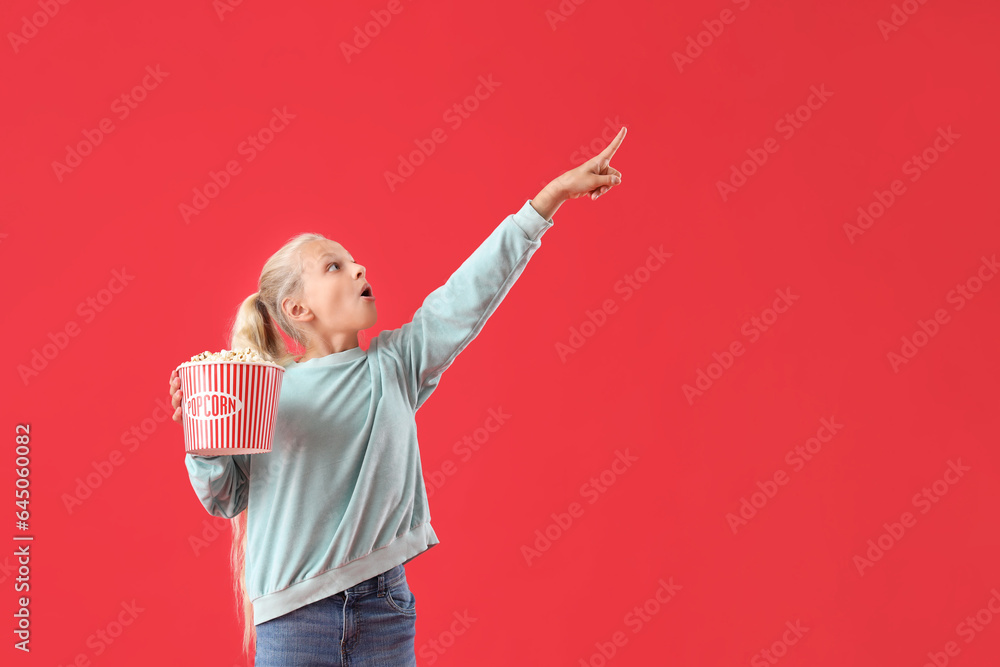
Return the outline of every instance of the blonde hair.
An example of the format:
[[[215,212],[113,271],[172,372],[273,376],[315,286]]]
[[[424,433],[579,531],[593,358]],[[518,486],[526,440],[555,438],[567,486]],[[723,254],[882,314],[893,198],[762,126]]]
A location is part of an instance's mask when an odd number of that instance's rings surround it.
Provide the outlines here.
[[[281,304],[286,297],[298,298],[303,292],[303,267],[301,250],[307,243],[317,240],[327,240],[325,236],[315,233],[304,233],[293,237],[265,262],[258,283],[258,292],[247,297],[238,308],[231,329],[230,349],[252,348],[268,360],[286,367],[293,361],[293,355],[288,349],[281,335],[282,331],[304,348],[308,345],[305,334],[294,326],[284,313]],[[232,532],[232,543],[230,559],[238,615],[242,620],[244,627],[243,650],[249,659],[251,645],[257,645],[252,603],[246,589],[247,510],[231,520]]]

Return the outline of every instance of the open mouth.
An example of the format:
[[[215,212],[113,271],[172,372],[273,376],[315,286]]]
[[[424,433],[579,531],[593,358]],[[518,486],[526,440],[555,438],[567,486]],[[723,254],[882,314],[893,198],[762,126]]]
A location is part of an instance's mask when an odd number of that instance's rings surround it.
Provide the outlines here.
[[[371,286],[366,284],[361,294],[362,297],[371,297],[373,296]]]

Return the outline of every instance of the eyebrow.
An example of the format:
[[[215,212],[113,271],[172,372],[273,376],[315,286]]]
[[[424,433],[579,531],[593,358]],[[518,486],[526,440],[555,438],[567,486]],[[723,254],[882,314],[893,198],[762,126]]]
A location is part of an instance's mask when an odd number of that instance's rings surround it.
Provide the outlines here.
[[[322,261],[328,258],[336,259],[339,257],[338,256],[332,253],[325,253],[319,257]],[[353,260],[349,260],[352,261],[353,263]]]

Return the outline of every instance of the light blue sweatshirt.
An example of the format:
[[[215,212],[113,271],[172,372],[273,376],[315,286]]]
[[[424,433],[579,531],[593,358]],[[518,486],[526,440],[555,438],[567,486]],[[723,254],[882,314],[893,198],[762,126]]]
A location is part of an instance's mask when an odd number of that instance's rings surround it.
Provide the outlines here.
[[[279,399],[271,452],[258,454],[210,456],[186,454],[185,462],[193,489],[208,513],[232,519],[248,508],[246,585],[257,625],[339,592],[408,561],[440,542],[431,526],[414,415],[438,385],[441,375],[479,332],[511,288],[540,244],[541,235],[555,223],[542,217],[527,200],[518,212],[507,216],[445,283],[429,294],[408,324],[378,333],[365,351],[359,347],[286,366]]]

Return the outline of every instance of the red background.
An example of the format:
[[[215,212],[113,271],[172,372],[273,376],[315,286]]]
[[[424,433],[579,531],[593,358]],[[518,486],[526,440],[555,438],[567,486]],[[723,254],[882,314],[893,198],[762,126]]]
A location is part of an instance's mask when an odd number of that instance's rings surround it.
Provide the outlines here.
[[[772,647],[783,665],[924,665],[929,652],[963,667],[998,663],[1000,622],[987,605],[999,581],[996,333],[1000,282],[988,279],[960,309],[952,293],[1000,251],[996,204],[997,7],[984,1],[908,3],[907,22],[883,35],[895,5],[886,2],[563,2],[538,3],[408,2],[349,62],[341,46],[388,4],[242,3],[220,16],[211,3],[69,2],[22,44],[10,41],[40,4],[15,0],[0,11],[6,104],[0,255],[5,272],[6,332],[4,528],[14,536],[14,425],[31,424],[31,654],[16,651],[8,630],[3,661],[67,666],[81,654],[95,665],[242,664],[224,533],[196,555],[190,541],[210,518],[193,494],[183,462],[183,431],[161,413],[171,369],[200,351],[226,348],[230,320],[270,254],[296,233],[319,230],[363,260],[378,294],[379,328],[398,328],[494,228],[550,180],[600,150],[622,124],[629,132],[613,161],[624,182],[598,201],[565,202],[517,285],[417,416],[426,480],[450,458],[458,469],[431,497],[433,523],[443,543],[406,566],[418,603],[417,648],[420,665],[601,665],[619,633],[612,665],[763,665]],[[178,209],[234,158],[243,170],[188,223]],[[447,138],[394,190],[384,176],[437,127]],[[107,117],[115,128],[61,181],[52,166]],[[249,163],[238,145],[266,125],[275,106],[296,117]],[[725,200],[718,184],[771,137],[779,148]],[[898,178],[906,188],[867,230],[851,239],[844,229]],[[787,480],[735,534],[727,518],[781,469]],[[469,461],[451,447],[484,425],[491,407],[512,415]],[[692,402],[681,391],[736,340],[744,351]],[[563,363],[556,349],[609,298],[617,309]],[[786,288],[800,297],[755,341],[742,329]],[[590,503],[581,489],[627,448],[638,460]],[[798,471],[785,456],[815,435],[825,417],[844,426]],[[143,81],[148,66],[170,73],[122,120],[111,104]],[[0,581],[4,628],[13,629],[15,542],[8,538]],[[442,115],[490,76],[500,84],[455,128]],[[941,308],[949,318],[897,369],[889,358]],[[774,124],[809,100],[812,85],[831,93],[789,137]],[[118,463],[87,497],[67,509],[66,497],[113,456]],[[109,646],[95,640],[133,600],[142,611]],[[913,498],[942,478],[951,459],[969,468],[924,506]],[[24,378],[34,356],[73,323],[78,333]],[[548,527],[555,540],[529,564],[521,551]],[[560,535],[552,520],[575,501],[584,509]],[[658,271],[642,273],[651,245],[672,254]],[[935,161],[913,181],[904,164],[925,151]],[[856,562],[881,535],[885,553],[861,572]],[[906,511],[916,519],[897,540],[885,531]],[[654,601],[661,579],[681,586],[665,605]],[[455,613],[476,618],[463,635],[448,635]],[[959,135],[940,155],[933,148],[939,127]],[[646,281],[628,298],[614,287],[628,275]],[[135,276],[116,295],[106,291],[116,270]],[[959,625],[979,611],[981,626],[971,635]],[[630,624],[628,614],[646,602],[651,615]],[[807,631],[800,639],[783,632],[798,620]],[[85,302],[112,295],[97,313]],[[696,56],[678,69],[675,52]]]

